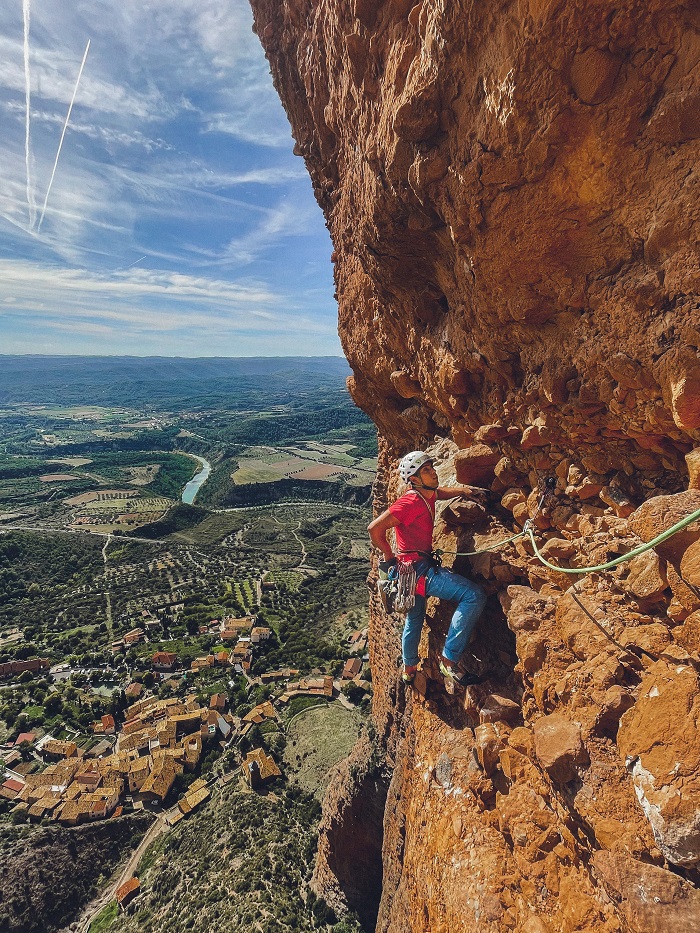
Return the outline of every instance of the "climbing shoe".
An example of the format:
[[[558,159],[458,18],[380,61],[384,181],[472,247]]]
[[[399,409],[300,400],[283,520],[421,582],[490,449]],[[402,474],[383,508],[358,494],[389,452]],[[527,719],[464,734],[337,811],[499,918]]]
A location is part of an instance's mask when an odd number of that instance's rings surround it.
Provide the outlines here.
[[[404,666],[401,676],[402,682],[406,685],[412,685],[416,674],[418,670],[417,666],[415,667],[408,667]]]
[[[439,661],[439,669],[441,673],[451,685],[455,685],[461,687],[467,687],[476,685],[482,682],[482,678],[467,671],[461,672],[454,668],[451,668],[442,661]]]

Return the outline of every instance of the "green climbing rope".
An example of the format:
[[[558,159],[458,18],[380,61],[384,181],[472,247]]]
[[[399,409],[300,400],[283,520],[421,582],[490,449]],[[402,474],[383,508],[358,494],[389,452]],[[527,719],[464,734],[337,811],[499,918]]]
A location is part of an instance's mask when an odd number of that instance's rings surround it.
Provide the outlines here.
[[[522,531],[508,538],[473,552],[459,552],[436,549],[435,553],[441,556],[445,554],[452,556],[476,556],[502,547],[524,536],[529,536],[536,556],[544,566],[562,573],[575,574],[582,574],[609,570],[657,546],[700,518],[700,509],[698,509],[652,540],[613,560],[603,564],[584,568],[564,568],[551,563],[542,555],[537,545],[532,527],[531,520],[526,523]]]
[[[548,561],[541,553],[537,545],[532,527],[526,523],[524,530],[529,536],[536,556],[544,566],[556,571],[569,574],[583,574],[610,570],[618,565],[650,550],[662,543],[692,523],[700,518],[700,509],[698,509],[650,541],[617,558],[606,563],[590,567],[580,568],[566,568],[555,565]]]

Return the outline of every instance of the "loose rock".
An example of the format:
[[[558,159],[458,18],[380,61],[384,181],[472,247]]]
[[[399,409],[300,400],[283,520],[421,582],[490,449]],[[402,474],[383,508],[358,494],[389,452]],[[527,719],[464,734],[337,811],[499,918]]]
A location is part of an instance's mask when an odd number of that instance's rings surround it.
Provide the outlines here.
[[[534,725],[535,748],[538,760],[553,780],[563,783],[570,781],[576,776],[578,767],[584,765],[589,759],[582,741],[580,725],[557,713],[538,719]]]

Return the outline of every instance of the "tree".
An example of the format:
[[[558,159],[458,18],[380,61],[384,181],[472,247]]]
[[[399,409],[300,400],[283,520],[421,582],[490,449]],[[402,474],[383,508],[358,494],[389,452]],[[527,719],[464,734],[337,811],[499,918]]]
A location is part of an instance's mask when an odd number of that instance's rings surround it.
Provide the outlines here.
[[[365,692],[364,689],[357,684],[351,682],[346,684],[342,688],[342,692],[348,699],[351,703],[356,704],[360,703],[364,697]]]
[[[25,731],[28,726],[28,719],[25,713],[20,713],[16,719],[15,725],[19,733],[20,732]]]
[[[19,660],[25,660],[32,656],[36,656],[38,650],[36,645],[30,642],[20,645],[15,652],[15,657]]]
[[[57,692],[56,693],[49,695],[44,702],[43,706],[47,717],[53,717],[59,712],[62,707],[63,703],[61,695]]]
[[[129,705],[124,691],[120,689],[114,691],[110,698],[109,705],[109,710],[112,715],[117,715],[123,711]]]
[[[36,685],[33,685],[29,692],[32,698],[33,703],[37,705],[43,705],[47,695],[45,690],[37,687]]]

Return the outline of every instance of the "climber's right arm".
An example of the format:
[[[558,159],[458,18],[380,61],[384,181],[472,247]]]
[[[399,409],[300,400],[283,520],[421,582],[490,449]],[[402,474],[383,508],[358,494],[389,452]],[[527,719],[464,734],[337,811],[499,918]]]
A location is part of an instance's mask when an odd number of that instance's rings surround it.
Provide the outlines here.
[[[368,527],[368,531],[370,539],[373,545],[383,554],[384,560],[392,560],[394,556],[392,548],[387,539],[387,533],[391,527],[395,527],[400,524],[399,519],[394,516],[389,510],[386,510],[370,523]]]

